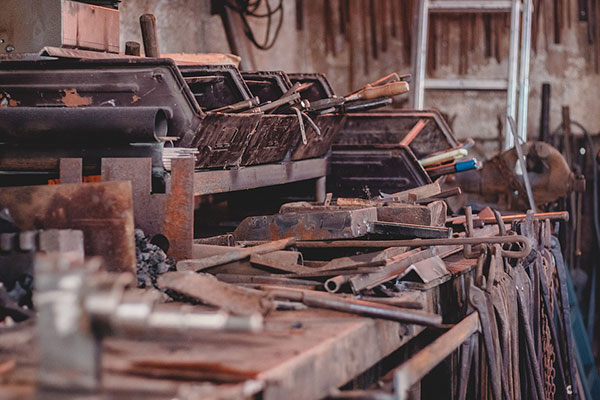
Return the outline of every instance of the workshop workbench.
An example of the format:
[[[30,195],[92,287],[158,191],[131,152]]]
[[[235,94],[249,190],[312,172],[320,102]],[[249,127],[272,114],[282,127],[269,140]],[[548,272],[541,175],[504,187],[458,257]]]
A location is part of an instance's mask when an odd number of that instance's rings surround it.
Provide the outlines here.
[[[162,342],[143,342],[112,338],[104,341],[104,368],[103,391],[107,398],[131,398],[137,394],[145,398],[171,398],[184,385],[199,385],[202,380],[166,379],[162,376],[148,376],[125,374],[132,362],[159,361],[172,370],[185,364],[193,366],[199,379],[204,365],[214,371],[222,371],[225,376],[244,376],[264,383],[263,399],[320,399],[349,381],[415,337],[424,328],[390,321],[371,319],[334,311],[310,308],[296,311],[276,311],[267,316],[264,331],[256,334],[240,333],[208,333],[200,340],[187,340]],[[33,398],[35,373],[34,332],[30,323],[25,328],[7,335],[0,333],[0,366],[16,359],[16,367],[0,374],[0,394],[9,398]],[[220,390],[253,391],[251,384],[227,384],[218,386]],[[256,390],[262,390],[261,384],[257,382]]]

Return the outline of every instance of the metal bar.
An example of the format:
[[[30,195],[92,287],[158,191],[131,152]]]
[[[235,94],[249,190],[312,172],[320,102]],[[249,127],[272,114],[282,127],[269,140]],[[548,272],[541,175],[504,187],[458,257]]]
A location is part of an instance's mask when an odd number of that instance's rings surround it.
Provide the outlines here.
[[[348,298],[343,298],[336,294],[293,288],[285,288],[273,286],[264,286],[260,288],[265,290],[274,298],[301,302],[308,306],[312,307],[329,309],[372,317],[392,320],[407,323],[429,326],[439,326],[443,319],[440,315],[413,309],[404,309],[400,307],[377,303],[370,301]]]
[[[261,254],[284,249],[295,244],[295,238],[288,238],[262,244],[254,247],[240,249],[238,248],[232,248],[230,252],[197,260],[192,259],[179,261],[177,264],[178,271],[199,271],[216,266],[242,260],[254,254]]]
[[[508,87],[508,81],[505,79],[430,79],[425,80],[425,89],[430,90],[474,90],[505,91]]]
[[[442,13],[446,12],[451,13],[457,12],[468,13],[476,13],[481,12],[490,13],[494,12],[509,13],[511,10],[513,2],[510,0],[489,0],[485,1],[453,0],[431,0],[429,6],[430,13]]]
[[[414,46],[414,66],[413,103],[413,108],[420,110],[424,108],[425,74],[427,58],[428,29],[429,19],[429,0],[422,0],[418,2],[417,20],[416,23],[417,28],[416,41],[416,46]]]
[[[566,222],[569,221],[569,212],[565,211],[555,212],[539,213],[533,214],[533,220],[545,220],[547,219],[553,221],[557,220],[561,220]],[[501,216],[502,221],[505,223],[511,223],[515,221],[522,221],[526,219],[527,214],[517,214],[513,215],[509,215]],[[478,217],[473,219],[473,223],[477,223],[490,224],[492,225],[497,224],[497,219],[494,217],[484,218],[480,218]],[[465,217],[459,217],[448,222],[457,223],[465,223]]]
[[[521,76],[519,97],[518,128],[518,136],[524,143],[527,142],[528,103],[529,99],[529,85],[531,45],[533,4],[533,0],[525,0],[525,4],[522,17],[523,23],[521,42],[521,49],[520,72]]]
[[[507,119],[505,123],[505,150],[512,148],[514,144],[509,129],[508,117],[516,118],[518,68],[519,39],[520,35],[520,11],[521,5],[520,0],[513,0],[511,15],[509,50],[508,71],[507,104]]]
[[[505,237],[464,237],[445,239],[424,239],[402,240],[382,240],[378,241],[372,240],[346,240],[324,241],[300,241],[296,242],[296,247],[301,248],[379,248],[400,247],[404,246],[411,247],[434,246],[455,245],[462,246],[467,245],[492,244],[519,243],[524,247],[518,251],[511,251],[503,250],[502,254],[504,257],[517,258],[522,258],[527,256],[531,251],[531,245],[526,237],[519,235],[512,235]]]
[[[431,344],[420,351],[394,371],[394,392],[397,400],[402,400],[407,399],[408,392],[412,386],[416,384],[436,366],[453,352],[478,330],[480,325],[478,313],[475,312],[465,318],[451,329],[437,339]]]
[[[219,170],[200,172],[196,172],[194,176],[194,192],[195,196],[218,193],[222,193],[275,185],[323,177],[326,176],[327,162],[325,159],[311,159],[298,161],[264,165],[228,170]]]

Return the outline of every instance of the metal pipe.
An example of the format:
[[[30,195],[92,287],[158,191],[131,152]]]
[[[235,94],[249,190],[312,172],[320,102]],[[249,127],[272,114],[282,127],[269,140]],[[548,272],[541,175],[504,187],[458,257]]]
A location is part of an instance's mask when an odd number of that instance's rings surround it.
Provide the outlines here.
[[[505,150],[512,148],[514,144],[514,141],[509,129],[508,117],[516,118],[517,114],[517,95],[518,73],[518,66],[519,62],[518,58],[519,48],[520,24],[520,18],[521,0],[513,0],[511,14],[508,69],[507,104],[507,113],[505,127]]]
[[[529,90],[530,61],[531,49],[532,21],[533,7],[533,0],[524,0],[524,6],[522,18],[523,22],[523,27],[521,39],[521,57],[520,70],[521,78],[519,95],[518,132],[518,136],[523,143],[527,142],[527,134]]]
[[[343,285],[350,279],[351,275],[339,275],[334,277],[327,280],[324,285],[326,290],[330,293],[334,293],[338,292]]]
[[[412,95],[413,99],[412,103],[414,108],[419,110],[424,108],[425,74],[427,54],[428,34],[429,12],[429,0],[420,0],[418,3],[418,11],[415,15],[417,27],[416,44],[412,46],[414,49],[413,61],[414,59],[414,74],[413,72],[414,81],[413,86],[414,86]]]
[[[429,326],[439,327],[443,321],[440,315],[418,310],[404,309],[399,307],[376,303],[369,301],[355,299],[345,298],[332,294],[301,289],[284,288],[276,287],[262,287],[266,290],[275,298],[284,299],[301,302],[308,306],[330,309],[345,312],[363,315],[376,318],[382,318],[407,323]]]
[[[411,387],[417,383],[435,367],[461,345],[476,332],[478,331],[480,326],[478,313],[474,312],[465,318],[431,344],[423,349],[413,356],[394,371],[394,391],[396,399],[401,400],[407,399],[407,394]]]
[[[160,108],[153,107],[5,107],[0,109],[0,142],[15,143],[64,145],[79,144],[91,145],[100,144],[113,145],[133,143],[159,142],[159,137],[167,136],[168,130],[168,112]]]
[[[293,237],[265,243],[249,248],[232,248],[230,252],[201,259],[192,259],[179,261],[176,266],[178,271],[200,271],[209,268],[245,259],[253,254],[262,254],[284,249],[295,244],[297,242]]]

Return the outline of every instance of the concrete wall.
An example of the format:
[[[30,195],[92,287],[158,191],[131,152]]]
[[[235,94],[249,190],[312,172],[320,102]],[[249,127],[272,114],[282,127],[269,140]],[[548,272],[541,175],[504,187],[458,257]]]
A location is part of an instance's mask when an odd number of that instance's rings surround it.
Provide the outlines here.
[[[290,72],[325,72],[338,94],[346,93],[391,72],[411,73],[410,62],[400,33],[403,10],[396,9],[397,38],[391,37],[391,9],[379,10],[379,18],[385,24],[388,34],[388,49],[379,53],[377,61],[371,58],[371,48],[365,46],[365,6],[369,2],[354,0],[349,1],[354,9],[347,27],[354,34],[343,36],[339,31],[338,0],[332,0],[336,55],[326,54],[323,1],[304,1],[304,30],[296,30],[295,0],[283,0],[284,23],[277,41],[271,50],[263,51],[252,48],[248,63],[252,69],[280,69]],[[570,105],[572,118],[584,124],[592,132],[600,132],[600,117],[595,100],[600,84],[600,78],[594,69],[593,52],[586,39],[587,24],[573,21],[570,29],[565,28],[562,33],[562,43],[557,45],[543,32],[551,32],[541,23],[536,51],[532,56],[528,128],[530,137],[537,137],[539,128],[540,96],[542,82],[549,82],[552,86],[551,127],[556,127],[560,122],[562,105]],[[124,0],[121,6],[121,35],[122,49],[126,40],[140,40],[138,17],[145,12],[153,12],[158,18],[160,48],[162,52],[229,52],[220,17],[210,15],[210,0]],[[449,115],[458,138],[479,137],[478,146],[483,154],[493,154],[502,140],[499,136],[498,117],[504,115],[505,106],[505,93],[459,92],[427,92],[425,105],[436,107]],[[442,42],[438,47],[437,57],[439,66],[431,76],[448,78],[457,76],[461,18],[450,19],[444,29],[437,19],[434,23]],[[484,57],[483,32],[481,18],[476,20],[476,40],[472,42],[467,76],[472,77],[505,77],[507,69],[507,40],[500,42],[501,61]],[[263,37],[265,21],[251,23],[259,40]],[[572,8],[571,15],[576,16],[577,2],[569,2]],[[404,96],[396,100],[396,105],[404,105],[408,98]],[[508,27],[503,25],[504,32],[508,39]],[[376,0],[379,8],[382,0]]]

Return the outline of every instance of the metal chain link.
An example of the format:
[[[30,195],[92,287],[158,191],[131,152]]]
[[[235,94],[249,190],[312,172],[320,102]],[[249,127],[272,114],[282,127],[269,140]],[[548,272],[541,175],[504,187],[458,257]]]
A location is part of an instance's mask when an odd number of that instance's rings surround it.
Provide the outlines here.
[[[556,383],[555,385],[556,371],[554,366],[556,359],[556,355],[552,345],[550,328],[549,323],[549,318],[546,310],[542,308],[541,318],[542,320],[542,336],[545,389],[546,399],[549,400],[554,400],[556,393]],[[553,315],[554,309],[553,295],[554,289],[554,272],[546,259],[542,257],[542,274],[541,279],[545,279],[550,298],[550,306],[549,315]]]

